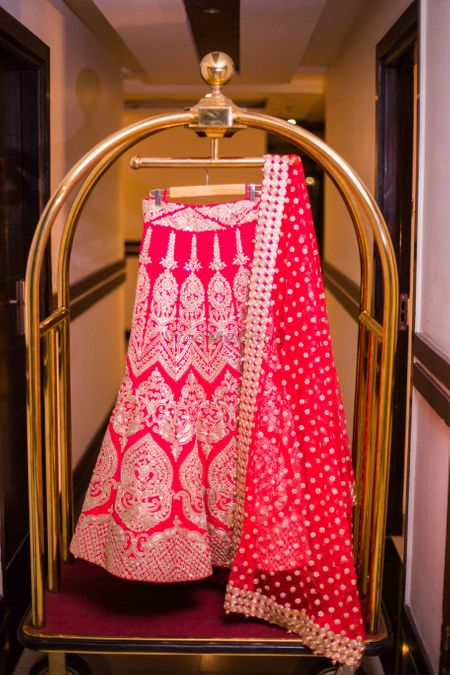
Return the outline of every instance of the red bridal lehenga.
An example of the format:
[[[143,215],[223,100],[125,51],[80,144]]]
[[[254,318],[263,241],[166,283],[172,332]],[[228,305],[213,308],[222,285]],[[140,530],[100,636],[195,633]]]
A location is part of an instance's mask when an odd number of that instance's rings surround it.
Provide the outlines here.
[[[153,582],[191,581],[211,576],[213,565],[230,569],[225,592],[225,611],[263,619],[294,632],[315,652],[354,668],[359,663],[363,649],[364,632],[352,554],[353,475],[341,396],[333,359],[319,258],[301,159],[294,156],[265,156],[261,198],[220,204],[191,206],[163,200],[159,207],[152,198],[144,200],[144,221],[134,313],[124,376],[71,545],[72,553],[126,579]]]

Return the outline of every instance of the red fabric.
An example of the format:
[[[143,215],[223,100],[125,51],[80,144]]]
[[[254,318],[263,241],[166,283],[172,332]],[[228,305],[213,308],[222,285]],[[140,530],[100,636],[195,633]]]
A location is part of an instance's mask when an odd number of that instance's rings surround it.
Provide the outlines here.
[[[362,655],[364,634],[352,555],[351,515],[353,498],[353,475],[341,396],[334,363],[319,258],[302,164],[299,157],[266,156],[261,201],[190,207],[183,204],[144,202],[145,227],[140,253],[138,282],[126,371],[71,547],[73,553],[127,579],[176,583],[210,576],[213,566],[232,567],[225,594],[225,611],[264,619],[294,632],[314,651],[354,668]]]
[[[234,504],[237,424],[241,373],[241,338],[258,206],[256,202],[244,200],[227,204],[189,206],[165,201],[159,206],[150,198],[144,201],[144,229],[140,253],[136,298],[124,377],[71,546],[73,554],[100,565],[115,575],[134,580],[172,582],[200,579],[212,574],[213,565],[229,566],[231,559],[231,523]]]
[[[238,616],[226,616],[223,608],[224,582],[213,577],[199,582],[176,583],[167,585],[124,580],[109,574],[99,567],[77,559],[73,564],[63,566],[60,593],[46,593],[46,628],[37,630],[38,634],[87,637],[160,638],[208,638],[229,639],[238,638],[298,640],[298,636],[288,634],[281,628],[256,620],[247,620]]]
[[[353,474],[343,408],[333,357],[319,257],[301,159],[292,157],[289,165],[264,351],[259,382],[255,415],[245,475],[243,528],[237,547],[227,591],[226,606],[229,611],[243,611],[275,622],[301,634],[305,644],[325,655],[353,666],[359,661],[364,633],[352,554],[351,520],[353,497]]]

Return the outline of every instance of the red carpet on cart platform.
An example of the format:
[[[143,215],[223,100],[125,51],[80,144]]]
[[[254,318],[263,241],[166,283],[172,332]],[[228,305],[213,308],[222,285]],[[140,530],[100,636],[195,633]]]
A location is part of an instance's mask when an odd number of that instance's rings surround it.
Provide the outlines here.
[[[44,629],[37,629],[36,634],[96,637],[107,637],[173,639],[213,639],[299,640],[297,636],[271,624],[237,615],[226,615],[223,608],[225,589],[224,579],[220,569],[213,577],[199,582],[171,584],[157,584],[124,580],[113,576],[98,566],[77,559],[73,564],[63,564],[62,569],[61,592],[46,594],[46,624]],[[32,635],[34,631],[28,626],[27,631]]]

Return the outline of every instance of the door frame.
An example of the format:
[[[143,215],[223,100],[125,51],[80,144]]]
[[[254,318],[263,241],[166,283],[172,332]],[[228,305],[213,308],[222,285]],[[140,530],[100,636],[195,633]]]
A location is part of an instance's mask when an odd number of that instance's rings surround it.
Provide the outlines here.
[[[427,674],[432,672],[427,655],[408,609],[405,605],[405,558],[401,556],[389,534],[402,533],[406,553],[407,521],[401,522],[402,513],[408,502],[408,482],[407,478],[410,441],[410,424],[412,397],[413,326],[416,273],[416,211],[415,207],[418,179],[417,155],[419,139],[419,52],[419,0],[414,0],[379,42],[376,49],[376,123],[377,135],[376,198],[390,229],[394,228],[394,246],[398,242],[400,233],[410,235],[406,245],[400,246],[399,272],[400,292],[408,295],[404,309],[406,330],[399,333],[399,343],[398,354],[403,355],[406,366],[403,380],[397,379],[394,385],[394,396],[403,407],[401,414],[402,423],[401,436],[393,437],[393,444],[400,438],[401,452],[397,458],[391,452],[391,463],[397,459],[396,472],[402,474],[402,486],[391,481],[389,491],[391,502],[388,514],[383,591],[383,602],[393,630],[393,646],[380,656],[386,672]],[[389,87],[397,87],[396,94],[403,84],[400,71],[393,73],[394,68],[402,68],[402,58],[414,50],[413,85],[405,92],[414,115],[406,132],[414,141],[413,154],[407,159],[401,156],[401,144],[407,142],[403,130],[388,139],[390,125],[398,125],[397,106],[389,106]],[[389,181],[389,169],[394,165],[399,174],[405,173],[411,188],[411,202],[401,202],[398,195],[401,190],[400,181],[394,181],[398,189],[393,197],[392,192],[393,180]],[[375,312],[381,312],[383,305],[378,305]],[[400,223],[400,228],[395,229],[395,223]],[[375,282],[379,290],[379,278]],[[392,76],[399,79],[393,83]],[[395,166],[400,154],[400,163]],[[375,259],[376,274],[378,265]]]
[[[38,206],[41,213],[50,195],[50,49],[46,44],[5,10],[0,7],[0,48],[16,57],[24,66],[24,70],[33,71],[36,76],[38,119],[37,143],[38,161]],[[12,670],[23,648],[19,644],[16,638],[18,623],[30,602],[27,583],[23,580],[29,578],[30,571],[28,535],[26,536],[16,551],[7,571],[2,557],[1,564],[4,596],[0,598],[0,671],[4,666],[7,673]],[[45,258],[41,290],[41,305],[47,313],[51,302],[51,267],[50,246]],[[4,497],[0,484],[0,546],[3,551],[5,530],[3,520]],[[13,598],[8,590],[13,589]]]
[[[404,485],[406,450],[409,444],[409,412],[412,391],[410,365],[412,351],[413,315],[410,310],[414,299],[415,255],[415,197],[417,181],[418,115],[418,8],[414,1],[377,45],[376,53],[377,71],[377,152],[376,197],[391,233],[399,267],[400,305],[400,317],[405,319],[399,329],[393,402],[394,408],[387,534],[401,535],[404,529],[402,515],[405,502]],[[380,267],[375,259],[377,297],[376,315],[382,316],[382,280]],[[408,152],[410,139],[413,138],[413,152]],[[415,108],[414,118],[409,118],[407,112]],[[405,202],[404,191],[410,193],[411,199]],[[404,63],[412,59],[416,66]],[[395,454],[395,444],[402,450]],[[399,474],[404,482],[398,486]]]

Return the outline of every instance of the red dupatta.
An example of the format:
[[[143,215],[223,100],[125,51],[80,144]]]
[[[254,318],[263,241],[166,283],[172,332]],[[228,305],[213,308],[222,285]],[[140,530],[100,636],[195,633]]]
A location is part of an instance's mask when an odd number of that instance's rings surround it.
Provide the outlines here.
[[[233,529],[234,559],[226,591],[225,610],[263,619],[297,633],[303,643],[317,653],[351,667],[357,667],[363,651],[364,632],[352,553],[352,507],[354,500],[354,479],[342,402],[333,356],[318,251],[302,164],[298,156],[267,156],[255,245],[255,255],[250,281],[243,358],[242,384],[239,415],[237,490]]]

